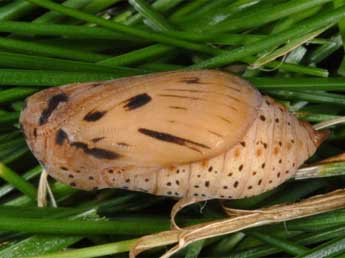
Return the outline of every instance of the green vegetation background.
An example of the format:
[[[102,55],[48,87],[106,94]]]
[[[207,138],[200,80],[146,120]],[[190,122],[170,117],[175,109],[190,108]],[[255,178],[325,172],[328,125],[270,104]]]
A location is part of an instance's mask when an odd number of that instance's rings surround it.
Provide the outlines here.
[[[37,0],[2,0],[0,7],[0,178],[0,257],[105,257],[126,257],[129,249],[137,238],[143,235],[169,229],[169,212],[175,200],[138,193],[110,189],[90,192],[78,191],[58,182],[50,181],[59,208],[36,208],[38,178],[41,170],[26,145],[18,125],[18,119],[24,98],[44,88],[75,82],[103,80],[133,75],[172,70],[218,68],[244,76],[261,90],[284,104],[301,119],[316,123],[345,115],[345,65],[343,40],[345,36],[345,0],[158,0],[154,1],[142,0],[73,0],[59,1]],[[179,253],[178,257],[339,257],[345,254],[345,209],[303,219],[245,231],[197,242]],[[236,208],[251,209],[295,201],[314,195],[344,187],[344,176],[288,182],[272,191],[251,199],[229,201],[228,205]],[[225,217],[217,201],[210,201],[200,214],[201,205],[194,205],[184,210],[177,221],[184,225]],[[310,161],[314,161],[344,152],[345,126],[337,126],[328,140]],[[148,257],[158,257],[165,249],[155,249],[142,255]],[[343,163],[337,165],[337,172],[344,175],[345,167]]]

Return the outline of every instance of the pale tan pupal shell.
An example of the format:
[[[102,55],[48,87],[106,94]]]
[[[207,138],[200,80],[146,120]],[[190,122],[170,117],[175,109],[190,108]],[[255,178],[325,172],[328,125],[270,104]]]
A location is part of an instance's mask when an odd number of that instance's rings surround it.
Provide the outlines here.
[[[243,136],[256,117],[261,100],[260,94],[246,82],[231,75],[214,71],[175,72],[133,77],[99,83],[96,88],[93,84],[70,85],[41,92],[27,99],[30,109],[24,110],[21,120],[24,127],[37,127],[37,135],[50,134],[53,130],[63,128],[73,142],[81,142],[103,148],[118,153],[122,157],[116,161],[121,166],[133,165],[138,166],[155,166],[184,163],[202,159],[217,155],[238,142]],[[60,104],[48,119],[46,124],[39,126],[39,120],[43,110],[46,109],[50,98],[61,93],[67,94],[68,100]],[[93,143],[94,139],[103,137],[97,143]],[[164,138],[165,140],[154,139],[154,136]]]
[[[112,81],[68,85],[43,91],[30,97],[20,119],[29,145],[35,156],[45,167],[49,174],[61,181],[82,189],[116,187],[148,192],[155,194],[182,197],[200,196],[204,198],[237,198],[260,193],[277,185],[294,173],[299,165],[313,153],[320,142],[322,134],[312,130],[309,124],[302,124],[284,109],[267,99],[264,103],[260,94],[245,81],[235,76],[216,71],[179,71],[126,78]],[[298,142],[299,150],[291,147],[289,141]],[[275,122],[278,117],[279,123]]]
[[[159,171],[144,173],[138,171],[124,174],[126,179],[120,183],[129,189],[140,191],[146,191],[154,194],[188,198],[194,197],[208,199],[218,198],[225,199],[235,199],[257,195],[261,193],[276,187],[293,176],[297,170],[315,151],[328,134],[326,131],[320,132],[313,130],[310,124],[299,121],[282,106],[276,103],[268,97],[264,97],[264,101],[258,111],[258,117],[241,141],[232,148],[213,158],[174,167],[163,168]],[[108,175],[107,178],[116,178],[116,175]]]
[[[27,107],[22,113],[21,120],[29,145],[37,158],[49,166],[58,163],[62,167],[72,171],[81,170],[85,167],[92,167],[94,173],[108,167],[158,167],[186,163],[209,158],[218,155],[237,143],[244,135],[257,116],[257,109],[262,102],[260,94],[245,81],[231,75],[215,71],[182,71],[133,77],[103,82],[69,85],[42,91],[30,97],[27,101]]]

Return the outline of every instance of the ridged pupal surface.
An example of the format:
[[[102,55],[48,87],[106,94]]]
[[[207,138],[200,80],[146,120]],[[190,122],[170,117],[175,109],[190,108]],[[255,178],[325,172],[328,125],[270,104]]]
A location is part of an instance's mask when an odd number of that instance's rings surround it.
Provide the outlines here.
[[[318,146],[325,137],[326,133],[314,131],[308,123],[299,121],[283,107],[267,97],[262,97],[260,93],[247,82],[235,76],[217,71],[182,71],[131,77],[111,81],[75,84],[44,90],[28,98],[26,106],[21,115],[20,121],[30,149],[51,176],[74,187],[82,189],[121,188],[161,195],[180,197],[224,198],[229,199],[256,195],[275,187],[294,175],[298,167],[315,152]]]

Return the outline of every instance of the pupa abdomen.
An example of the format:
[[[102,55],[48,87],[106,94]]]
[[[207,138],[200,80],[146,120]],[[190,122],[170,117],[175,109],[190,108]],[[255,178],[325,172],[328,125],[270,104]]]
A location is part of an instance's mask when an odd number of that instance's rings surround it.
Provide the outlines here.
[[[20,120],[29,145],[34,154],[51,176],[74,187],[87,190],[114,187],[146,192],[154,194],[181,197],[198,196],[204,198],[238,198],[258,194],[278,185],[293,175],[299,166],[312,155],[324,137],[324,133],[313,130],[309,124],[300,122],[286,110],[267,97],[263,96],[246,82],[235,76],[216,71],[181,71],[143,76],[132,77],[111,81],[69,85],[45,90],[29,98]]]
[[[116,186],[138,191],[142,191],[158,195],[181,197],[197,197],[209,199],[217,198],[222,199],[235,199],[253,196],[274,188],[294,176],[297,170],[309,157],[313,155],[319,145],[327,135],[327,133],[313,130],[309,123],[299,121],[281,105],[276,103],[266,95],[262,104],[258,111],[258,116],[247,133],[240,142],[223,153],[213,158],[178,166],[172,166],[156,170],[151,172],[135,171],[129,173],[125,171],[117,171],[118,175],[123,175],[120,179],[117,175],[108,174],[108,182],[118,182]]]

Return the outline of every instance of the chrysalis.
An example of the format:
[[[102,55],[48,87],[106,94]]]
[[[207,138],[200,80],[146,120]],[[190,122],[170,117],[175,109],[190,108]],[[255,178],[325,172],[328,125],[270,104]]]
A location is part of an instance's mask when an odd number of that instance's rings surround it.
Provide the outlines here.
[[[122,188],[154,194],[186,198],[194,197],[208,199],[216,198],[231,199],[253,196],[276,187],[294,175],[299,166],[314,153],[319,145],[327,136],[327,132],[314,130],[308,123],[299,121],[281,105],[276,103],[270,98],[262,95],[247,82],[235,76],[217,71],[205,70],[203,71],[181,71],[138,76],[109,81],[74,84],[44,90],[28,98],[20,119],[28,144],[33,153],[51,176],[74,187],[87,190],[105,188]]]

